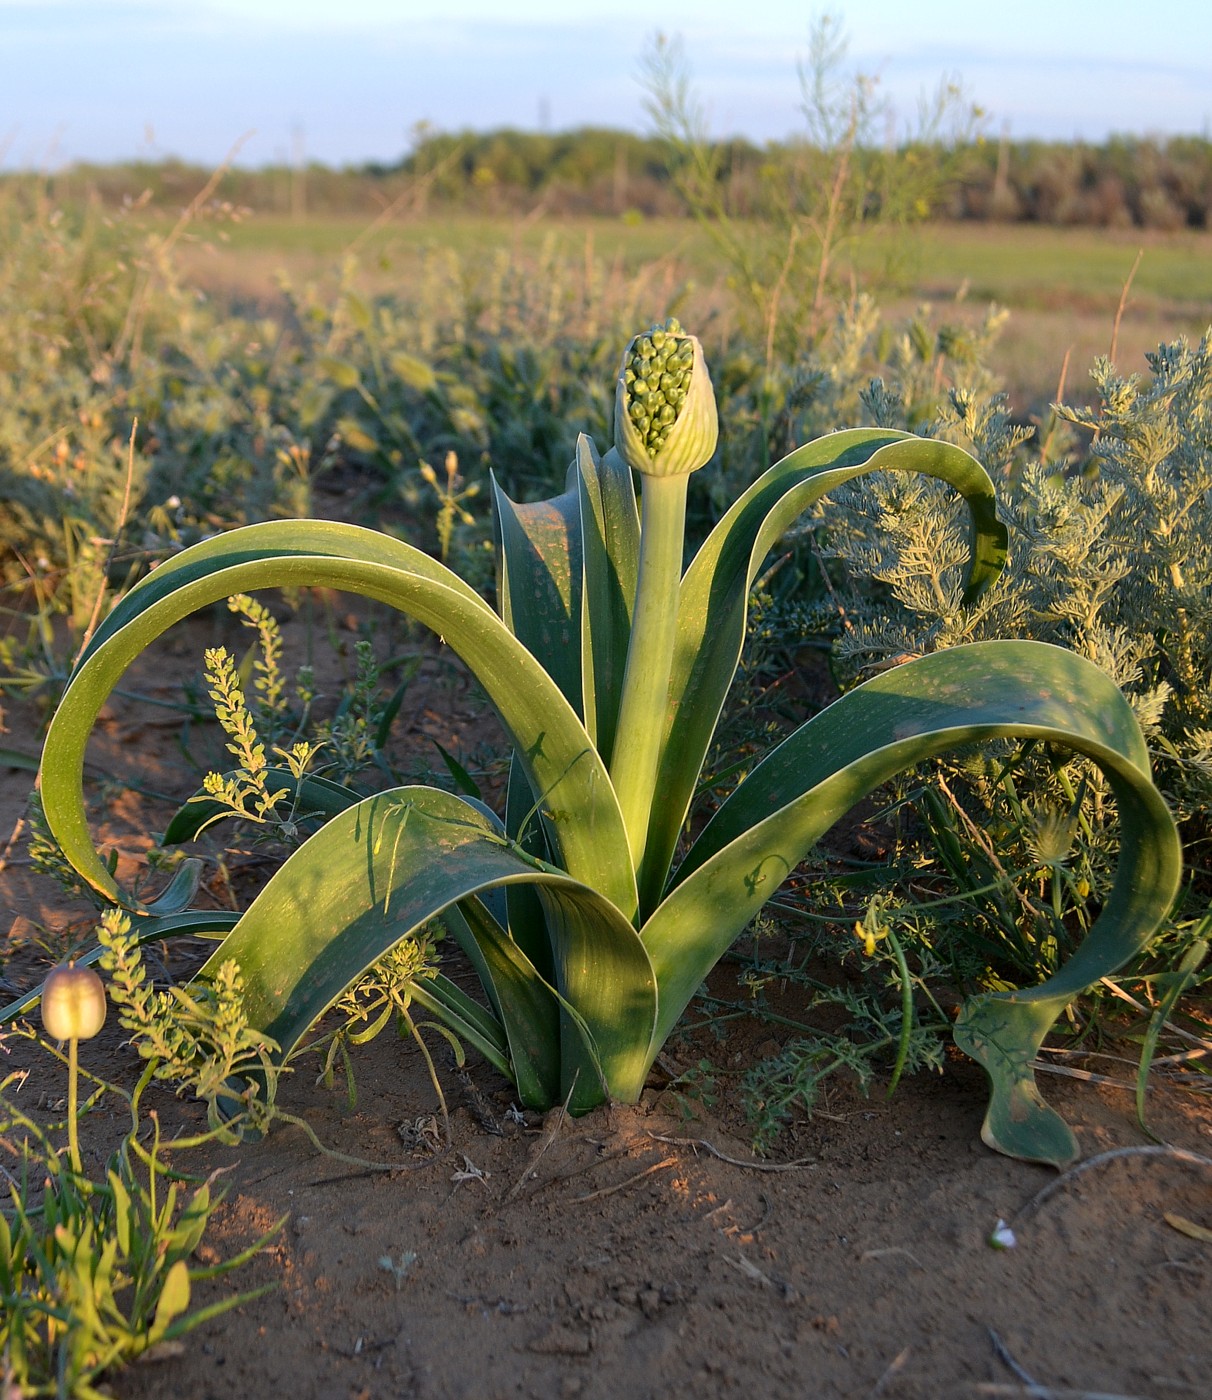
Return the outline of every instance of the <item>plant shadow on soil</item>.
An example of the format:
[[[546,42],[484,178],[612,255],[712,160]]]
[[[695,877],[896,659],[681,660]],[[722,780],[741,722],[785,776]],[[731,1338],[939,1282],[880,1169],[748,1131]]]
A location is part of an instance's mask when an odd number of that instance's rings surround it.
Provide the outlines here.
[[[357,1105],[317,1083],[307,1057],[282,1085],[282,1100],[336,1150],[402,1167],[369,1173],[317,1153],[298,1128],[278,1127],[264,1141],[210,1150],[190,1171],[222,1169],[228,1195],[199,1250],[205,1264],[238,1252],[286,1214],[283,1232],[244,1270],[198,1287],[195,1303],[271,1282],[275,1290],[187,1336],[180,1354],[115,1375],[110,1388],[121,1397],[360,1397],[643,1397],[673,1394],[862,1397],[1029,1395],[1023,1375],[1056,1390],[1165,1398],[1207,1394],[1212,1246],[1175,1231],[1166,1212],[1212,1226],[1209,1173],[1170,1157],[1124,1156],[1076,1177],[1016,1224],[1015,1217],[1056,1174],[995,1155],[979,1142],[986,1086],[978,1068],[956,1056],[943,1072],[904,1082],[890,1102],[839,1083],[813,1118],[793,1124],[773,1158],[754,1160],[739,1107],[724,1092],[709,1111],[654,1081],[638,1106],[603,1108],[579,1120],[512,1114],[509,1087],[483,1062],[462,1074],[438,1057],[452,1116],[452,1148],[433,1152],[435,1095],[415,1046],[386,1033],[356,1053]],[[151,788],[182,782],[174,728],[148,724],[156,711],[115,705],[91,752],[100,771],[125,772],[133,755]],[[1148,1142],[1134,1121],[1131,1093],[1097,1084],[1048,1081],[1044,1093],[1075,1127],[1084,1156]],[[0,879],[0,926],[27,943],[31,929],[88,928],[47,880],[34,878],[15,843]],[[170,809],[131,792],[94,810],[94,829],[121,849],[127,872]],[[1206,1100],[1158,1089],[1149,1096],[1152,1131],[1176,1148],[1212,1152],[1212,1113]],[[81,1054],[86,1068],[130,1085],[137,1063],[112,1022]],[[22,1103],[49,1108],[63,1092],[58,1068],[16,1043],[6,1064],[33,1066]],[[96,1172],[124,1126],[120,1108],[87,1119],[81,1132],[86,1166]],[[202,1126],[203,1110],[157,1086],[146,1097],[169,1134]],[[30,774],[0,769],[0,831],[11,832],[23,810]],[[727,1056],[740,1067],[768,1048],[768,1028],[729,1034]],[[11,710],[8,743],[34,751],[35,719]],[[15,989],[41,974],[28,951],[4,968]],[[436,718],[452,724],[475,700],[446,693]],[[1017,1247],[998,1251],[987,1240],[1000,1218],[1014,1224]],[[187,945],[169,952],[177,975],[197,952]]]

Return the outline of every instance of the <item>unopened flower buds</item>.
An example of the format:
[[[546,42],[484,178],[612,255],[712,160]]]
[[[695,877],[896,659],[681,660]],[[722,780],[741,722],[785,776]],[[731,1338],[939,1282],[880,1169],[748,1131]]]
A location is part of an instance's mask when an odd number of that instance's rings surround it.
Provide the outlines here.
[[[718,421],[713,389],[699,340],[684,333],[679,322],[673,318],[634,338],[625,349],[616,389],[615,445],[629,466],[645,475],[662,477],[688,474],[706,464],[715,449],[718,436]]]

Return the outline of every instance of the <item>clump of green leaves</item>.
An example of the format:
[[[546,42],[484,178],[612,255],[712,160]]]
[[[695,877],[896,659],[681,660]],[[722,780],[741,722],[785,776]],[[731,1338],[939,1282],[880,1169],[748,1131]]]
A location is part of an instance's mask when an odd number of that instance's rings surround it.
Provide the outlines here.
[[[347,783],[374,763],[399,702],[388,712],[390,702],[385,702],[380,692],[382,673],[372,642],[363,638],[355,644],[355,672],[352,684],[330,719],[317,722],[314,730],[318,746],[323,748],[327,768],[340,782]]]
[[[822,893],[842,894],[814,878],[815,900],[811,910],[796,899],[776,903],[772,918],[756,920],[749,954],[734,953],[740,997],[701,994],[698,1003],[703,1015],[697,1026],[716,1029],[739,1016],[763,1023],[784,1036],[792,1032],[779,1051],[750,1065],[741,1075],[741,1100],[750,1124],[755,1152],[766,1153],[795,1115],[809,1116],[833,1077],[842,1073],[866,1096],[882,1075],[890,1098],[903,1075],[943,1068],[951,1020],[935,992],[948,981],[942,961],[912,941],[913,913],[888,894],[874,894],[853,924],[853,937],[841,949],[844,960],[860,959],[861,978],[826,982],[806,971],[810,958],[839,955],[837,925],[850,916],[844,895],[835,909],[822,902]],[[691,1080],[728,1072],[704,1060]],[[806,918],[818,931],[805,935],[795,927]],[[779,989],[779,1006],[771,1004],[770,987]],[[763,951],[768,937],[780,951]],[[912,967],[906,946],[915,949]]]
[[[0,1087],[0,1130],[19,1143],[19,1164],[10,1178],[9,1207],[0,1216],[0,1352],[4,1356],[5,1380],[22,1395],[51,1395],[96,1400],[107,1393],[97,1387],[103,1377],[158,1348],[169,1347],[199,1325],[266,1292],[269,1286],[226,1296],[190,1311],[195,1284],[230,1272],[253,1258],[280,1226],[237,1255],[215,1266],[200,1267],[193,1256],[223,1195],[209,1179],[185,1194],[177,1170],[170,1166],[154,1115],[149,1146],[142,1141],[149,1123],[140,1115],[139,1100],[146,1077],[130,1099],[132,1126],[99,1184],[75,1173],[60,1158],[44,1129],[16,1106],[8,1096],[19,1076],[9,1076]],[[196,1139],[176,1139],[171,1150],[177,1159],[200,1142]]]
[[[685,568],[686,491],[716,447],[716,410],[700,347],[694,342],[695,367],[686,402],[655,459],[637,441],[627,380],[616,378],[616,449],[602,456],[582,437],[562,495],[528,506],[497,492],[500,615],[440,562],[389,536],[324,521],[265,522],[185,550],[133,589],[98,628],[48,734],[42,774],[47,817],[71,860],[112,901],[129,902],[93,850],[81,808],[83,749],[98,706],[139,648],[187,613],[244,586],[342,586],[392,604],[440,634],[474,672],[514,749],[505,814],[431,786],[405,784],[363,799],[330,783],[325,823],[288,858],[232,929],[206,973],[234,958],[245,974],[256,1027],[289,1054],[322,1015],[388,951],[440,916],[478,973],[485,999],[473,998],[440,973],[410,981],[411,999],[510,1078],[526,1106],[586,1110],[612,1096],[634,1102],[657,1055],[710,970],[835,821],[894,775],[959,745],[1031,737],[1089,757],[1115,786],[1123,831],[1117,891],[1149,889],[1149,898],[1106,898],[1083,952],[1039,988],[970,997],[954,1029],[959,1046],[986,1066],[994,1090],[983,1134],[989,1145],[1041,1161],[1066,1162],[1077,1152],[1071,1132],[1037,1095],[1031,1061],[1055,1017],[1102,970],[1111,973],[1151,937],[1178,883],[1182,861],[1172,820],[1151,781],[1140,726],[1110,680],[1077,655],[1029,641],[997,641],[943,651],[874,677],[807,721],[741,778],[686,849],[681,838],[745,640],[748,596],[777,537],[827,493],[871,471],[920,472],[955,487],[972,518],[967,581],[955,604],[973,607],[995,582],[1006,553],[990,475],[960,447],[887,428],[840,431],[797,449],[744,490]],[[254,740],[242,729],[234,754],[248,773]],[[233,726],[237,715],[227,688],[214,686]],[[901,1068],[912,1048],[907,1029],[897,1044]]]

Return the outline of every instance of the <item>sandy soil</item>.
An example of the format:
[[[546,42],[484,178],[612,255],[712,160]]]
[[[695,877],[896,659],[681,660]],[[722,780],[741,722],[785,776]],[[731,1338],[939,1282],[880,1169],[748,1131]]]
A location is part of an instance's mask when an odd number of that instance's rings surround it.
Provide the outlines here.
[[[299,1129],[284,1126],[263,1142],[209,1151],[207,1165],[224,1167],[228,1196],[199,1252],[206,1263],[232,1254],[285,1215],[278,1238],[241,1272],[197,1289],[196,1302],[270,1282],[274,1291],[189,1335],[180,1356],[135,1366],[111,1381],[120,1397],[477,1397],[645,1397],[658,1395],[909,1398],[1049,1394],[1195,1398],[1212,1393],[1208,1301],[1212,1294],[1212,1245],[1178,1232],[1167,1212],[1212,1227],[1212,1172],[1171,1153],[1116,1156],[1066,1178],[992,1154],[978,1140],[985,1095],[981,1072],[957,1056],[943,1074],[906,1082],[890,1102],[838,1085],[812,1119],[794,1124],[775,1159],[754,1159],[737,1106],[725,1092],[709,1114],[654,1080],[639,1106],[606,1108],[577,1121],[512,1112],[508,1087],[483,1063],[439,1070],[452,1110],[453,1145],[434,1151],[436,1096],[413,1046],[384,1034],[357,1059],[358,1105],[314,1083],[305,1063],[284,1085],[283,1102],[335,1150],[399,1167],[372,1173],[318,1153]],[[10,990],[38,974],[31,934],[59,942],[86,924],[49,882],[32,876],[18,840],[0,874],[0,930],[26,949],[4,967]],[[161,710],[115,703],[98,739],[95,774],[142,771],[163,791],[179,722]],[[1131,1094],[1104,1085],[1049,1078],[1044,1090],[1076,1128],[1085,1156],[1150,1145],[1134,1121]],[[170,809],[152,799],[93,785],[95,819],[130,867]],[[1150,1099],[1153,1130],[1176,1149],[1212,1156],[1212,1111],[1207,1100],[1158,1090]],[[415,733],[474,722],[475,700],[435,674],[433,697],[417,692]],[[131,1082],[134,1057],[111,1026],[85,1050],[92,1069]],[[17,824],[32,775],[0,769],[0,843]],[[100,1113],[84,1124],[85,1158],[98,1170],[120,1122]],[[201,1110],[156,1088],[147,1101],[168,1125],[199,1126]],[[771,1047],[769,1028],[742,1030],[716,1053],[741,1064]],[[38,742],[34,717],[10,707],[5,743],[34,753]],[[28,1105],[62,1093],[57,1068],[41,1060],[25,1090]],[[1000,1218],[1012,1223],[1017,1246],[999,1252],[987,1240]],[[688,1064],[701,1047],[673,1042],[671,1055]],[[194,955],[188,946],[170,954],[178,970]]]

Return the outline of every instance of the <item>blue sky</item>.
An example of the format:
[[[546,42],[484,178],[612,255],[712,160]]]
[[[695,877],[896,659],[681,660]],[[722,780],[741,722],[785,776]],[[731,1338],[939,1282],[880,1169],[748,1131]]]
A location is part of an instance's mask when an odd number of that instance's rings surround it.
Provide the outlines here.
[[[797,58],[804,56],[814,7],[789,0],[700,0],[667,7],[622,0],[283,0],[0,0],[0,148],[4,166],[53,167],[75,159],[107,160],[172,155],[214,164],[247,132],[239,160],[255,166],[298,152],[334,164],[398,158],[418,121],[446,130],[504,125],[558,129],[588,123],[646,129],[638,74],[641,55],[657,28],[678,35],[713,132],[767,140],[800,130]],[[1108,135],[1212,132],[1212,5],[1186,0],[1148,6],[1121,0],[1022,0],[1000,5],[958,0],[854,0],[827,8],[839,15],[850,40],[850,63],[880,79],[880,91],[898,112],[910,117],[921,94],[953,75],[986,111],[989,134],[1099,140]]]

